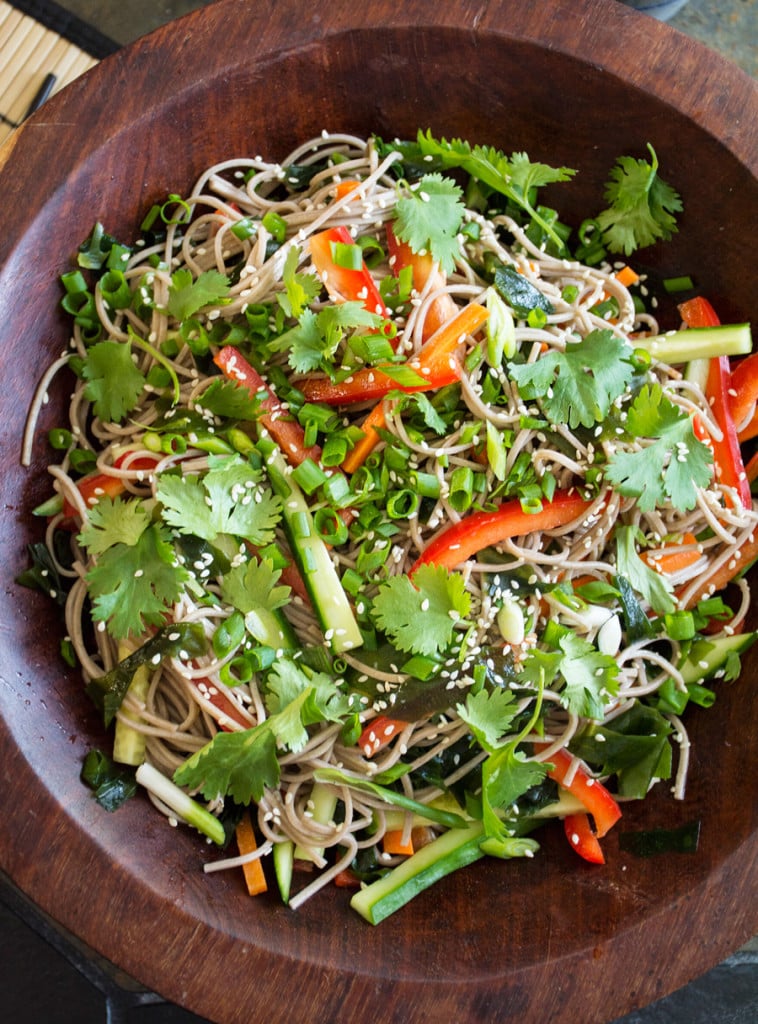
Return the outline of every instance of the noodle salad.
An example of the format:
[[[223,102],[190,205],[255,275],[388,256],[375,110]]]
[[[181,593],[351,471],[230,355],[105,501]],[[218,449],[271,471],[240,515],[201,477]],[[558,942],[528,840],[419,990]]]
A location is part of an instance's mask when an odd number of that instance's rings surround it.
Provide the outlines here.
[[[251,894],[273,887],[295,908],[330,882],[356,887],[350,905],[376,924],[437,879],[486,855],[507,859],[537,852],[536,827],[557,818],[580,857],[603,864],[602,838],[617,822],[627,801],[642,799],[662,779],[683,800],[690,748],[682,712],[716,700],[719,679],[735,679],[754,634],[744,630],[750,595],[744,571],[758,552],[755,511],[740,445],[756,434],[758,382],[748,324],[722,325],[704,297],[683,300],[675,330],[660,330],[645,280],[618,257],[672,235],[681,200],[658,175],[657,159],[622,157],[610,172],[606,209],[572,233],[538,197],[540,188],[571,180],[574,171],[423,133],[404,143],[324,133],[276,164],[259,157],[222,162],[203,173],[189,196],[172,195],[147,213],[137,243],[124,245],[98,223],[62,281],[73,330],[70,346],[45,374],[29,416],[24,458],[28,461],[45,392],[64,369],[76,375],[67,425],[51,430],[53,496],[36,510],[48,527],[21,581],[45,588],[65,613],[64,656],[82,669],[86,687],[114,735],[113,755],[92,751],[83,774],[109,809],[141,786],[172,823],[190,823],[226,853],[204,863],[206,872],[241,866]]]

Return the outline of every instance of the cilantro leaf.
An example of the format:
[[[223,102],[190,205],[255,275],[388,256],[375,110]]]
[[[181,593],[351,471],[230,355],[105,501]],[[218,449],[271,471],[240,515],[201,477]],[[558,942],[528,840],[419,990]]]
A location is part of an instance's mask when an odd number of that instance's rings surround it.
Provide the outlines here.
[[[288,251],[283,270],[282,279],[285,286],[285,293],[277,293],[277,300],[282,309],[287,316],[297,319],[321,291],[322,283],[314,273],[298,273],[297,268],[300,257],[300,252],[297,247],[292,246]]]
[[[383,318],[366,310],[360,301],[346,301],[325,307],[317,313],[307,308],[301,315],[297,325],[268,344],[274,352],[288,350],[288,361],[291,367],[299,373],[307,373],[319,368],[329,373],[333,368],[332,361],[347,331],[361,328],[376,329],[382,326]]]
[[[217,378],[206,388],[195,403],[195,408],[199,410],[206,410],[217,416],[234,420],[255,420],[260,410],[260,397],[251,395],[247,387],[235,381],[222,378]]]
[[[482,780],[483,792],[486,797],[485,807],[502,809],[510,807],[517,799],[534,786],[542,782],[547,774],[547,768],[540,762],[528,761],[525,754],[517,749],[516,743],[510,742],[490,755],[483,764]],[[494,826],[494,822],[485,820],[488,835],[500,838],[502,834],[502,823],[498,820],[499,827]]]
[[[611,696],[618,692],[618,664],[612,656],[602,654],[588,641],[571,633],[567,633],[560,638],[559,645],[563,653],[560,665],[560,672],[565,682],[561,695],[568,709],[579,716],[599,720],[604,717],[603,691]]]
[[[658,160],[653,147],[648,144],[651,161],[625,156],[620,157],[610,173],[605,192],[605,199],[610,205],[596,217],[609,251],[629,255],[637,249],[651,245],[660,239],[667,240],[677,231],[675,214],[684,208],[678,193],[658,176]]]
[[[223,577],[220,584],[221,597],[243,613],[245,628],[259,643],[276,649],[293,646],[295,641],[288,623],[281,614],[276,616],[275,611],[287,603],[290,593],[289,586],[277,586],[280,575],[269,560],[264,559],[259,562],[254,558],[246,563],[233,566]]]
[[[408,244],[415,253],[422,254],[428,252],[446,273],[452,272],[460,249],[457,237],[465,207],[461,201],[462,191],[452,180],[436,173],[426,175],[413,185],[408,195],[398,199],[396,206],[396,218],[394,230],[397,237]]]
[[[630,346],[608,329],[593,330],[582,341],[568,343],[564,352],[550,350],[531,364],[508,363],[508,371],[511,379],[517,384],[521,397],[528,400],[539,400],[547,416],[555,423],[567,423],[573,430],[580,425],[590,427],[606,418],[615,399],[623,393],[633,376]]]
[[[190,318],[203,307],[224,302],[229,294],[229,282],[226,276],[217,270],[204,271],[195,279],[188,268],[180,268],[172,274],[169,288],[167,308],[169,314],[180,321]]]
[[[575,170],[565,167],[555,167],[539,162],[532,162],[525,152],[515,152],[511,155],[509,167],[509,174],[512,187],[519,190],[524,197],[528,196],[531,190],[550,184],[567,181],[575,174]]]
[[[200,792],[208,800],[214,800],[220,795],[227,795],[242,806],[254,801],[260,801],[266,788],[277,788],[280,777],[280,768],[277,756],[277,741],[269,719],[250,729],[232,733],[220,732],[207,744],[185,761],[174,773],[175,784]]]
[[[77,539],[86,548],[91,556],[99,555],[111,546],[119,543],[131,546],[137,543],[150,522],[150,516],[140,500],[124,500],[118,496],[114,499],[104,496],[90,507],[88,521]]]
[[[645,599],[653,610],[660,614],[665,614],[675,611],[676,605],[671,594],[672,585],[664,576],[648,566],[638,555],[635,542],[640,536],[639,530],[632,526],[621,526],[615,530],[616,550],[616,562],[618,574],[624,576],[633,589]]]
[[[491,753],[502,745],[502,738],[519,712],[519,707],[511,690],[497,688],[490,691],[484,688],[475,693],[468,693],[465,705],[457,705],[456,709],[460,718],[466,722],[482,748]]]
[[[161,625],[169,608],[179,597],[188,578],[188,572],[177,564],[174,549],[165,530],[154,523],[142,532],[135,544],[115,543],[102,552],[87,574],[88,589],[93,600],[93,619],[106,622],[112,636],[122,638],[143,633],[147,626]]]
[[[220,534],[229,534],[246,539],[259,546],[272,542],[280,511],[280,500],[261,484],[261,473],[237,456],[211,459],[212,468],[202,478],[196,475],[178,476],[167,474],[161,476],[157,489],[158,500],[163,504],[163,519],[181,533],[194,535],[211,542]]]
[[[443,567],[423,564],[414,575],[413,582],[406,576],[393,577],[381,584],[372,605],[378,627],[390,636],[400,650],[433,656],[445,649],[451,642],[457,622],[466,618],[470,609],[470,596],[466,590],[462,576],[458,573],[450,573]]]
[[[646,512],[669,501],[679,510],[689,510],[696,504],[698,488],[707,486],[712,476],[712,452],[695,434],[691,417],[667,398],[660,384],[642,388],[628,409],[626,421],[627,433],[643,447],[630,451],[617,450],[609,459],[605,474],[607,479],[621,495],[636,498],[641,511]]]
[[[173,776],[177,784],[201,791],[206,799],[214,799],[219,795],[229,795],[237,802],[243,804],[261,800],[265,788],[274,788],[279,784],[280,770],[277,754],[278,747],[297,753],[308,740],[306,725],[327,720],[338,721],[348,706],[346,699],[331,679],[317,672],[310,678],[291,661],[282,660],[270,671],[267,704],[271,712],[270,717],[252,729],[234,733],[219,733],[181,766]]]
[[[278,660],[272,667],[267,678],[266,706],[271,714],[277,714],[305,694],[307,699],[301,710],[302,721],[306,725],[326,721],[338,722],[351,709],[348,697],[341,689],[333,677],[325,673],[307,671],[290,659]]]
[[[290,594],[290,586],[277,586],[282,571],[274,569],[272,561],[265,559],[259,561],[252,559],[245,563],[233,566],[224,576],[221,582],[221,592],[223,599],[245,614],[261,609],[272,611],[287,604]]]
[[[145,385],[145,377],[132,360],[131,342],[101,341],[88,348],[82,371],[87,382],[84,389],[85,397],[92,402],[95,415],[103,421],[118,423],[137,405]]]

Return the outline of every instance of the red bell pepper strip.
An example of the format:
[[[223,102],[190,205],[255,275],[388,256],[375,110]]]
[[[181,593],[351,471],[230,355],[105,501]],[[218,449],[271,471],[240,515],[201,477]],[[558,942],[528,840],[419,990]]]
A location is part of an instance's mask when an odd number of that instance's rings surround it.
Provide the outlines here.
[[[199,696],[213,706],[219,714],[212,715],[218,722],[219,727],[224,731],[232,731],[230,723],[234,723],[244,729],[251,729],[251,722],[242,713],[233,701],[224,693],[223,689],[206,678],[195,678],[190,681],[190,685],[198,692]]]
[[[729,398],[732,417],[738,432],[738,438],[741,443],[758,436],[758,409],[756,405],[758,401],[758,353],[753,353],[737,363],[731,373],[729,388]]]
[[[481,550],[510,538],[527,535],[536,531],[553,529],[567,524],[580,517],[589,509],[591,502],[570,491],[557,491],[552,501],[544,503],[541,511],[533,513],[524,512],[518,499],[502,503],[495,511],[477,511],[466,516],[437,535],[427,546],[410,570],[411,578],[421,565],[432,564],[453,569]]]
[[[720,320],[714,308],[708,299],[701,296],[697,296],[678,305],[678,310],[683,321],[688,327],[697,328],[719,326]]]
[[[618,803],[606,787],[592,776],[584,766],[565,749],[560,749],[545,759],[554,766],[548,772],[549,777],[579,800],[594,819],[595,833],[598,837],[604,836],[620,818],[622,813]],[[547,749],[547,744],[534,744],[537,751]]]
[[[320,461],[321,451],[319,446],[306,447],[304,441],[304,430],[277,398],[271,387],[264,379],[233,346],[225,346],[218,351],[214,358],[214,362],[228,378],[246,387],[252,396],[265,394],[261,402],[259,420],[278,445],[291,465],[296,466],[309,458],[316,462]]]
[[[593,830],[588,813],[580,813],[568,815],[563,820],[565,834],[572,848],[585,860],[594,864],[605,864],[605,858],[597,836]]]
[[[76,485],[85,505],[89,508],[103,497],[114,499],[125,492],[127,488],[127,482],[125,478],[104,472],[95,472],[79,479]],[[131,460],[129,466],[130,470],[148,472],[153,470],[159,460],[157,456],[141,456]],[[65,519],[72,519],[78,515],[78,510],[74,504],[64,499],[62,512]],[[121,468],[133,453],[132,449],[121,454],[113,463],[114,468]]]
[[[409,723],[404,721],[390,718],[379,714],[365,726],[356,744],[366,757],[370,757],[386,746],[394,737],[405,729]]]
[[[356,245],[355,241],[347,227],[340,226],[328,229],[311,236],[309,242],[312,261],[333,301],[360,301],[368,311],[388,319],[390,314],[364,261],[361,268],[356,270],[340,266],[334,259],[333,245]]]
[[[389,222],[386,226],[386,234],[392,273],[397,277],[399,272],[406,267],[411,267],[413,287],[416,292],[420,293],[428,287],[433,292],[445,286],[447,276],[439,269],[439,265],[429,253],[419,255],[414,252],[408,244],[397,239],[392,226]],[[422,337],[425,341],[457,313],[456,303],[448,293],[442,293],[428,307],[422,328]]]
[[[710,440],[718,477],[722,484],[736,490],[742,506],[748,509],[752,507],[750,488],[745,471],[735,422],[732,414],[730,393],[731,381],[730,363],[727,355],[710,359],[705,392],[711,406],[714,417],[723,435],[721,440]],[[719,325],[720,321],[711,303],[703,297],[697,297],[680,304],[678,308],[683,321],[689,328],[699,328]]]

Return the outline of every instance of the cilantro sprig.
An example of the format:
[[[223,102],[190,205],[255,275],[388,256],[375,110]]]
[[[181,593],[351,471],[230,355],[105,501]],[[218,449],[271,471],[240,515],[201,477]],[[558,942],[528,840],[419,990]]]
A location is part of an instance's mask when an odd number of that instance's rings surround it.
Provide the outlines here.
[[[461,139],[435,139],[430,130],[418,132],[416,143],[422,158],[428,157],[438,160],[444,168],[460,168],[494,191],[503,195],[523,210],[555,243],[561,252],[566,248],[563,240],[534,207],[532,196],[534,189],[548,184],[567,181],[576,173],[574,169],[531,162],[526,153],[514,153],[510,159],[502,152],[492,147],[473,145]]]
[[[650,161],[629,156],[621,156],[611,171],[605,190],[605,198],[609,205],[597,216],[596,220],[608,248],[611,252],[629,255],[637,249],[649,246],[660,240],[669,240],[677,230],[676,215],[684,209],[681,198],[674,188],[658,175],[659,164],[655,149],[649,144]]]
[[[605,473],[606,478],[621,495],[636,498],[641,511],[646,512],[669,501],[678,509],[685,511],[695,507],[698,488],[707,486],[712,476],[712,453],[708,446],[696,437],[691,416],[669,400],[659,384],[641,388],[628,410],[625,424],[628,437],[635,439],[640,446],[630,450],[617,449],[610,458]]]
[[[408,244],[414,252],[421,254],[428,252],[447,274],[453,271],[460,248],[457,238],[464,210],[461,188],[453,181],[437,173],[426,175],[411,186],[410,191],[397,200],[394,230],[397,237]]]
[[[591,427],[607,418],[614,401],[622,395],[633,376],[632,351],[629,345],[607,328],[591,331],[582,341],[569,342],[563,352],[551,349],[532,364],[508,363],[509,376],[517,385],[522,399],[540,401],[547,416],[552,422],[569,425],[573,430],[580,425]]]
[[[373,611],[378,627],[389,635],[400,650],[410,653],[434,656],[447,648],[451,642],[458,623],[464,622],[470,611],[471,598],[459,573],[449,573],[444,567],[426,565],[419,568],[412,581],[406,576],[393,577],[381,584],[373,603]]]

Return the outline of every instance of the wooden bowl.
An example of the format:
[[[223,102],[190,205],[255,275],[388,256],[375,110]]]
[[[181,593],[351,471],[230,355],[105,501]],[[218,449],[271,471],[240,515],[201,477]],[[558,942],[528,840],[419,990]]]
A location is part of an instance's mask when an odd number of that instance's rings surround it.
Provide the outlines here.
[[[146,206],[169,191],[182,192],[215,158],[260,152],[276,158],[323,128],[408,137],[419,127],[582,169],[560,196],[568,219],[599,208],[606,172],[621,153],[644,154],[648,140],[686,203],[680,232],[671,243],[644,254],[662,274],[691,273],[727,320],[748,319],[753,309],[758,101],[753,80],[702,46],[610,0],[389,3],[222,0],[154,33],[108,59],[48,103],[0,152],[0,348],[3,360],[3,414],[0,427],[3,563],[0,671],[0,865],[25,893],[89,945],[166,998],[223,1024],[260,1018],[277,1022],[432,1021],[604,1022],[664,995],[720,960],[758,930],[754,883],[758,845],[758,700],[752,651],[739,683],[722,685],[714,709],[688,716],[694,748],[687,801],[676,804],[663,786],[624,818],[630,829],[702,821],[698,852],[639,860],[621,852],[610,835],[606,868],[584,867],[550,828],[543,833],[541,854],[533,862],[482,862],[444,881],[380,927],[372,928],[347,909],[348,895],[330,889],[295,914],[267,897],[248,899],[236,872],[204,876],[205,848],[193,832],[172,829],[141,799],[112,815],[101,810],[79,780],[81,759],[103,734],[75,672],[64,669],[57,653],[61,632],[46,600],[14,584],[28,544],[42,533],[28,511],[48,493],[45,444],[37,443],[31,470],[19,465],[20,438],[29,401],[42,369],[67,344],[56,279],[96,218],[114,235],[131,237]],[[55,392],[45,419],[52,426],[66,396]]]

